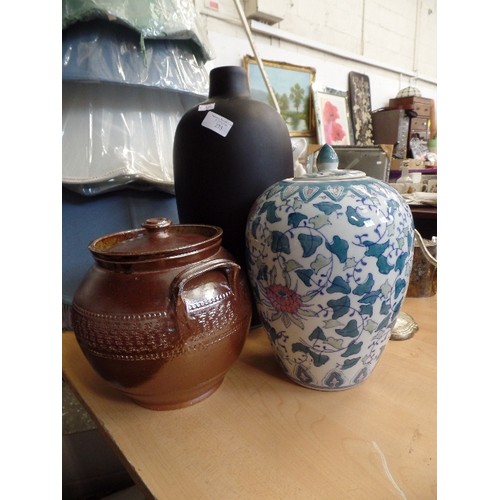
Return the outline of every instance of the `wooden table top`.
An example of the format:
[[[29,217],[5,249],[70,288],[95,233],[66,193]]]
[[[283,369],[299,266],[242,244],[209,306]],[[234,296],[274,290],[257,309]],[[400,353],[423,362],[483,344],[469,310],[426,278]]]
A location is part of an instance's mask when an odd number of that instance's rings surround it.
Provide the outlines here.
[[[437,206],[423,205],[409,205],[411,211],[414,216],[418,216],[420,218],[437,219]]]
[[[63,375],[95,420],[99,429],[109,440],[140,489],[150,498],[167,499],[266,499],[354,499],[431,499],[437,496],[436,408],[437,400],[436,307],[437,298],[406,298],[402,310],[413,317],[420,328],[412,339],[398,341],[390,341],[372,375],[358,387],[339,392],[321,392],[299,386],[283,376],[262,327],[251,330],[239,360],[230,370],[220,388],[205,400],[191,407],[168,411],[156,411],[142,408],[106,384],[93,370],[83,355],[72,332],[63,333]]]

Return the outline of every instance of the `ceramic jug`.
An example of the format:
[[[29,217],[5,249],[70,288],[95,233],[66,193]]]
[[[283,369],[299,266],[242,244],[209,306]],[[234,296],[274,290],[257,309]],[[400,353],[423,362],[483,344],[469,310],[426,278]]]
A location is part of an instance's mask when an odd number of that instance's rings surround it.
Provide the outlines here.
[[[72,309],[72,319],[77,340],[84,354],[96,372],[111,385],[143,407],[159,410],[172,409],[192,405],[210,396],[221,384],[227,372],[238,358],[249,330],[252,304],[245,274],[221,244],[222,230],[216,226],[172,224],[166,217],[147,219],[142,228],[103,236],[93,241],[89,247],[95,261],[75,293]]]
[[[412,266],[414,231],[412,214],[405,200],[390,185],[353,170],[337,170],[338,158],[331,146],[324,146],[318,156],[318,172],[283,180],[266,189],[256,201],[249,215],[246,229],[247,261],[251,286],[261,321],[265,328],[278,361],[286,375],[296,383],[318,390],[333,391],[355,387],[372,373],[389,339],[407,290]]]
[[[304,138],[297,138],[291,140],[292,144],[293,160],[294,168],[294,175],[295,177],[303,175],[308,172],[305,167],[305,158],[307,147],[307,140]]]
[[[435,237],[430,240],[422,238],[420,234],[415,230],[416,239],[413,260],[412,271],[407,294],[408,297],[428,297],[437,294],[437,238]]]

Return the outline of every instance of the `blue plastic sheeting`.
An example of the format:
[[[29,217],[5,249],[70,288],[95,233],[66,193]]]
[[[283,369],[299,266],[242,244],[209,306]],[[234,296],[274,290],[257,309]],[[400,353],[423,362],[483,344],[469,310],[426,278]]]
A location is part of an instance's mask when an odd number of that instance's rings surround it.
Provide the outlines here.
[[[86,21],[98,19],[106,19],[129,27],[140,33],[142,39],[166,39],[191,40],[198,45],[205,61],[215,58],[214,53],[204,29],[201,24],[193,0],[62,0],[62,28],[65,29],[79,21]]]
[[[100,20],[74,24],[62,32],[62,78],[66,81],[94,82],[148,86],[207,97],[209,88],[209,77],[198,46],[189,40],[146,40],[142,49],[140,42],[140,36],[136,31],[118,24]]]
[[[66,82],[62,86],[62,181],[64,186],[80,194],[91,196],[118,189],[135,186],[143,189],[148,186],[174,195],[173,150],[174,135],[178,123],[186,111],[202,101],[202,97],[148,87],[94,83]]]
[[[175,197],[165,193],[151,191],[145,192],[129,189],[125,189],[92,197],[87,197],[63,188],[62,193],[62,296],[63,304],[70,305],[76,290],[94,261],[88,247],[91,241],[105,235],[121,231],[140,228],[142,223],[149,218],[159,216],[167,217],[175,223],[179,222]]]

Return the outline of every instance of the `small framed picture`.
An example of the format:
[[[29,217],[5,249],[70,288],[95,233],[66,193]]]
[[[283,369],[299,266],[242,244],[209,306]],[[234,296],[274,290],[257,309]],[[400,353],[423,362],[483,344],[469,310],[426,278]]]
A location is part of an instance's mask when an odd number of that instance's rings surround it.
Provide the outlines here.
[[[264,69],[279,106],[281,115],[288,127],[290,136],[315,136],[315,124],[313,107],[312,86],[315,75],[315,69],[311,67],[304,67],[276,61],[262,60]],[[251,56],[245,56],[243,62],[248,77],[251,96],[255,99],[260,100],[274,107],[273,102],[259,67],[255,58]]]
[[[370,81],[368,76],[357,72],[351,71],[348,75],[349,87],[350,109],[352,117],[354,141],[356,146],[373,146],[374,142],[371,101]]]
[[[312,85],[315,114],[316,118],[317,138],[319,144],[342,145],[353,145],[352,130],[352,125],[349,110],[348,99],[348,95],[346,91],[341,91],[316,83]]]

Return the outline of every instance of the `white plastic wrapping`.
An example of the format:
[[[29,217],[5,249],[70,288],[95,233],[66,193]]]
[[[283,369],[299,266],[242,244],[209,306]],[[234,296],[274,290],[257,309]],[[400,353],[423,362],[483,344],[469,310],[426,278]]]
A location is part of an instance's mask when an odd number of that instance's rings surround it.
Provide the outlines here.
[[[199,20],[193,0],[63,0],[62,7],[62,24],[63,30],[78,21],[86,21],[100,18],[115,21],[130,27],[138,31],[143,39],[191,39],[199,46],[205,60],[214,59],[213,50]]]
[[[172,155],[173,139],[178,122],[186,111],[202,101],[204,97],[141,86],[63,82],[62,91],[62,179],[64,187],[86,195],[94,195],[126,186],[144,189],[159,189],[171,194],[175,194]]]
[[[75,24],[63,31],[62,44],[62,77],[64,81],[82,81],[116,83],[149,86],[207,96],[209,87],[209,77],[198,47],[189,40],[146,40],[141,48],[140,35],[135,31],[127,27],[106,21],[99,20]]]

